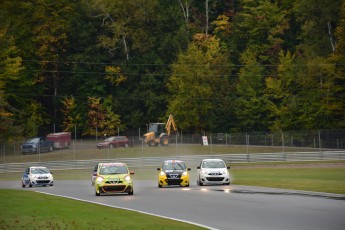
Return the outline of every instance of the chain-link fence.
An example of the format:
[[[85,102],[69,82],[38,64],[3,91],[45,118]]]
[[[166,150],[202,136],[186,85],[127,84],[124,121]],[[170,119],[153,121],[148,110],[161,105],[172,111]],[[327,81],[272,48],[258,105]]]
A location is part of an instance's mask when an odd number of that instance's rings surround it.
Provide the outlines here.
[[[77,138],[73,138],[71,144],[65,149],[57,149],[51,152],[42,152],[38,151],[34,153],[24,155],[21,151],[21,146],[24,141],[0,143],[0,164],[6,163],[25,162],[37,162],[54,161],[73,160],[106,159],[130,157],[136,158],[168,156],[203,155],[232,154],[279,153],[285,152],[330,151],[341,150],[345,148],[345,130],[322,130],[318,131],[270,132],[232,133],[189,134],[185,134],[181,132],[177,135],[171,136],[169,146],[163,147],[159,145],[156,147],[149,147],[144,141],[142,136],[126,136],[129,140],[129,148],[123,148],[119,146],[114,146],[101,149],[97,149],[97,144],[103,140],[99,137]]]

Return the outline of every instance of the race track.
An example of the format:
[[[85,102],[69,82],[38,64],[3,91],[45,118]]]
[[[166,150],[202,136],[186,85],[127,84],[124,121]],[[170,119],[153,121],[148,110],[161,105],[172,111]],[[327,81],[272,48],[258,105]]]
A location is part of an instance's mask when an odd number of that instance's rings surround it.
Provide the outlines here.
[[[75,181],[70,180],[56,181],[54,187],[44,187],[24,188],[29,190],[70,197],[123,208],[131,209],[200,224],[215,229],[263,229],[267,230],[286,229],[302,229],[311,230],[322,229],[343,230],[345,225],[345,196],[331,196],[319,193],[302,193],[291,190],[283,190],[233,185],[227,186],[197,186],[195,182],[188,188],[173,187],[167,188],[157,188],[157,181],[151,180],[134,180],[134,195],[108,195],[96,197],[90,181],[86,180]],[[0,181],[0,188],[22,189],[19,181]]]

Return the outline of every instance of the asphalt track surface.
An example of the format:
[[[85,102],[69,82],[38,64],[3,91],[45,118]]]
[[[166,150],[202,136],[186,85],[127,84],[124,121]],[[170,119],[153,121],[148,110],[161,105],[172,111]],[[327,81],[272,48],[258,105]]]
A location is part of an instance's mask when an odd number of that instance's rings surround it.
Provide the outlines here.
[[[188,188],[173,187],[157,188],[157,181],[151,180],[134,180],[134,196],[124,195],[112,195],[96,196],[90,181],[86,180],[75,181],[71,180],[54,181],[54,187],[42,187],[24,188],[28,190],[41,192],[93,202],[110,206],[124,208],[194,223],[212,229],[239,229],[243,230],[262,229],[268,230],[287,229],[302,229],[311,230],[322,229],[343,230],[345,225],[345,196],[320,193],[303,192],[292,190],[273,189],[235,185],[225,186],[197,186],[195,182]],[[0,181],[0,188],[22,189],[19,181]]]

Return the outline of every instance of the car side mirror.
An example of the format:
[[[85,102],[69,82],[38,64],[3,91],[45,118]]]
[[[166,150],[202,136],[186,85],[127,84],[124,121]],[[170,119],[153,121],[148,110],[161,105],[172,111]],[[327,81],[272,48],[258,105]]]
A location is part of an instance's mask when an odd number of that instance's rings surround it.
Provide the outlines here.
[[[230,169],[230,166],[228,166],[227,169]]]
[[[200,169],[200,166],[197,166],[197,169]]]
[[[157,168],[158,171],[162,170],[160,169],[162,168]]]
[[[130,171],[130,175],[136,174],[134,172],[134,171]]]
[[[187,171],[191,171],[191,168],[187,168]]]

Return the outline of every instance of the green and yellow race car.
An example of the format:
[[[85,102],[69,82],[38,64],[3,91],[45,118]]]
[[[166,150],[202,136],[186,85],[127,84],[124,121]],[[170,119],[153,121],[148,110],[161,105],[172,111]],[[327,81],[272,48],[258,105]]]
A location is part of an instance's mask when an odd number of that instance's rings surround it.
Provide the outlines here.
[[[102,194],[128,193],[129,195],[133,195],[133,183],[132,179],[130,175],[134,174],[134,172],[130,171],[125,163],[115,162],[117,163],[99,163],[96,176],[95,183],[95,192],[96,196],[100,196]]]
[[[186,168],[186,166],[184,162],[179,160],[168,160],[163,162],[163,164],[161,168],[157,168],[158,171],[160,171],[158,177],[158,187],[160,188],[164,186],[179,185],[177,186],[189,187],[189,183],[190,179],[188,171],[192,170],[190,168]]]

